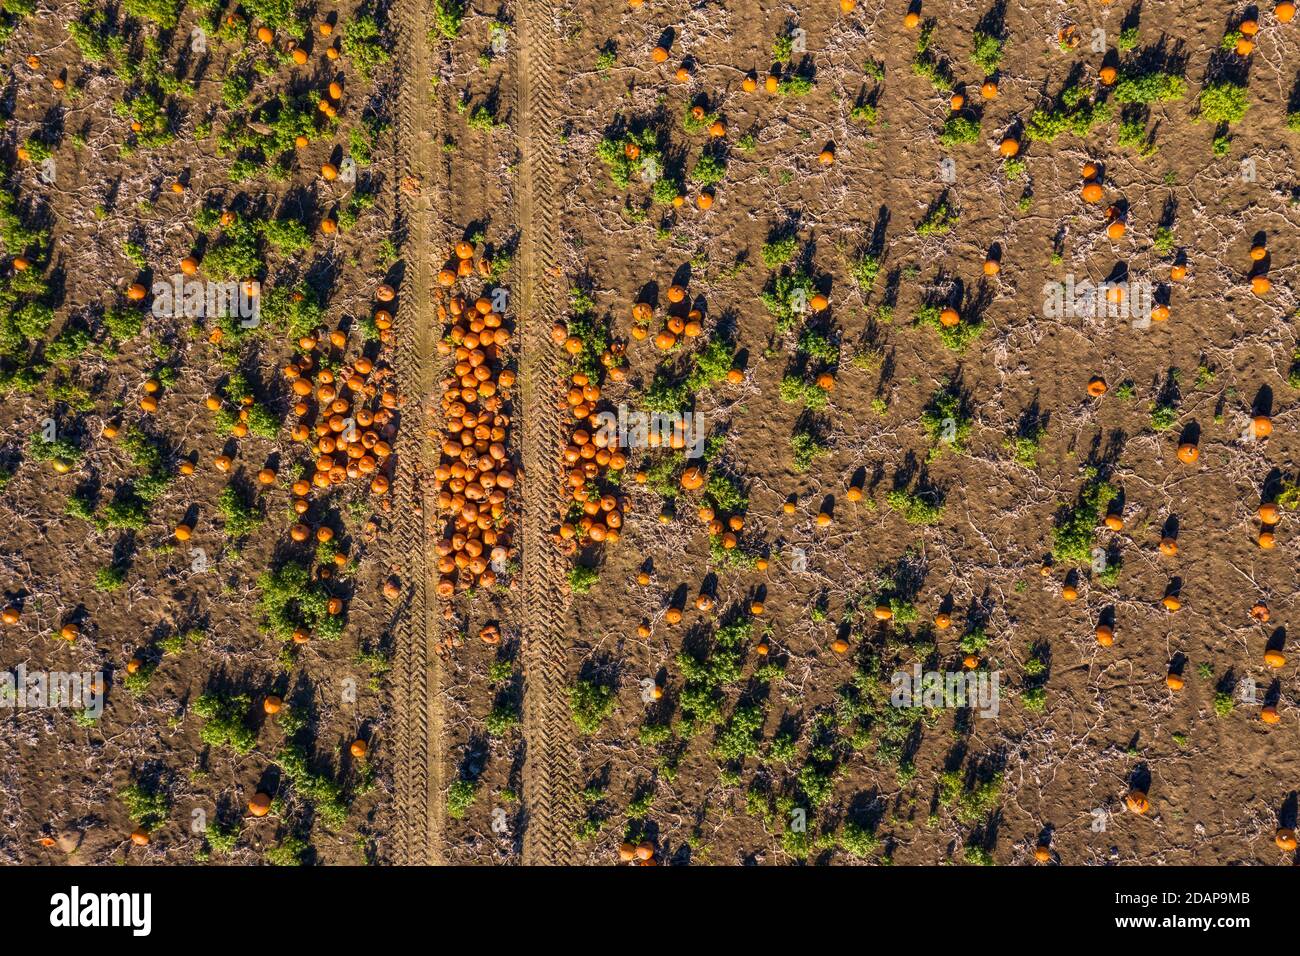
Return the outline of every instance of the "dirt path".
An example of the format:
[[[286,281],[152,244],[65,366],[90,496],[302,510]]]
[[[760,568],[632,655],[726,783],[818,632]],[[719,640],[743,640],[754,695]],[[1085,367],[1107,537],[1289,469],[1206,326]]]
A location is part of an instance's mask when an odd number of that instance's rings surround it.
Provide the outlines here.
[[[399,569],[405,592],[394,622],[394,677],[392,683],[392,721],[395,800],[389,856],[394,863],[412,865],[441,863],[443,842],[440,666],[436,655],[437,621],[431,588],[428,521],[432,511],[421,477],[429,452],[425,409],[436,365],[433,294],[435,263],[431,261],[437,192],[433,138],[438,114],[427,101],[434,54],[428,45],[428,0],[398,0],[395,6],[399,95],[398,115],[397,226],[404,268],[395,323],[398,331],[397,378],[405,403],[402,408],[402,440],[394,485],[394,523],[390,563]]]
[[[560,124],[553,77],[557,26],[555,7],[546,0],[525,0],[520,5],[516,64],[518,97],[514,116],[520,154],[520,175],[515,214],[521,233],[516,312],[523,327],[521,368],[523,459],[525,477],[523,561],[519,613],[523,634],[525,764],[523,783],[524,818],[523,863],[533,865],[574,862],[573,804],[577,778],[572,723],[567,704],[567,657],[563,631],[567,603],[566,564],[548,533],[561,489],[556,454],[563,434],[558,385],[561,361],[549,337],[551,323],[560,314],[562,282],[554,272],[561,173],[555,156]]]

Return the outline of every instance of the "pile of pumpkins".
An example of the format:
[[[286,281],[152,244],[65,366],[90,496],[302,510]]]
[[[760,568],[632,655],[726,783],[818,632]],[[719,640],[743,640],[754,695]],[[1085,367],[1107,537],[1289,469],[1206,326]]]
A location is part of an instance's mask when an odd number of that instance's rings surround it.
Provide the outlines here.
[[[511,521],[507,514],[507,497],[517,478],[508,450],[510,418],[506,407],[517,376],[506,366],[503,351],[511,340],[502,315],[493,308],[493,299],[482,293],[471,300],[456,290],[457,283],[491,271],[486,257],[475,270],[475,244],[464,239],[453,247],[450,264],[439,273],[440,299],[437,312],[447,331],[437,348],[455,361],[450,375],[442,379],[440,461],[433,470],[438,511],[446,520],[445,535],[436,545],[439,576],[437,595],[445,600],[474,586],[489,587],[497,583],[499,569],[514,555],[509,533]]]
[[[372,495],[385,496],[390,488],[389,473],[393,463],[391,442],[397,431],[398,393],[384,384],[392,372],[364,354],[335,367],[327,354],[331,348],[343,353],[348,343],[348,335],[337,329],[326,336],[308,335],[299,340],[300,353],[281,370],[295,397],[293,412],[298,420],[290,427],[292,440],[308,443],[315,456],[313,475],[293,483],[295,513],[302,515],[308,510],[307,497],[312,487],[323,490],[350,481],[367,481]],[[383,305],[376,311],[388,315],[386,306],[396,297],[391,285],[380,284],[374,296]],[[220,399],[212,395],[208,400],[209,408],[220,408]],[[243,395],[240,404],[247,405],[252,399]]]

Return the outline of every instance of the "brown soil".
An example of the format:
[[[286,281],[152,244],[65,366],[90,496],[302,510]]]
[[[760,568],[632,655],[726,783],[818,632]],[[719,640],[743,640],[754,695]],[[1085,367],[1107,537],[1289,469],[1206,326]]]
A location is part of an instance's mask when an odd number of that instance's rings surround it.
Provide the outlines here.
[[[1,860],[189,863],[210,844],[191,817],[236,821],[259,788],[278,798],[215,862],[616,863],[621,843],[650,843],[658,863],[1031,863],[1040,842],[1063,864],[1284,863],[1274,831],[1296,825],[1296,667],[1268,668],[1264,649],[1283,649],[1296,605],[1294,523],[1297,207],[1295,110],[1300,27],[1264,11],[1249,59],[1220,49],[1242,17],[1230,5],[964,8],[925,2],[932,60],[965,95],[973,142],[941,144],[951,96],[913,68],[920,28],[903,27],[904,6],[719,2],[587,0],[472,6],[453,39],[435,33],[439,5],[399,0],[380,12],[393,60],[365,79],[348,57],[260,76],[253,100],[345,77],[341,126],[297,153],[287,179],[230,183],[230,159],[192,129],[205,115],[225,122],[222,85],[251,36],[194,65],[176,142],[120,156],[122,80],[86,62],[66,34],[77,5],[22,19],[2,51],[13,80],[0,145],[26,224],[49,223],[52,328],[85,326],[102,343],[102,313],[140,273],[123,250],[134,242],[156,275],[190,252],[201,202],[244,203],[314,225],[348,195],[315,172],[347,145],[365,105],[392,121],[363,173],[374,201],[354,227],[294,255],[266,254],[266,288],[308,277],[328,293],[324,325],[370,316],[378,282],[398,287],[394,341],[376,349],[402,393],[390,509],[352,486],[313,499],[312,524],[331,523],[349,550],[345,633],[285,655],[258,606],[258,575],[310,549],[291,545],[288,479],[257,492],[264,525],[241,542],[228,540],[214,506],[228,479],[209,464],[232,449],[243,488],[263,465],[311,460],[288,436],[229,438],[202,405],[233,369],[185,322],[153,319],[113,356],[96,347],[4,404],[4,591],[23,616],[0,637],[0,666],[106,671],[109,706],[93,726],[55,709],[0,715]],[[435,507],[439,381],[447,372],[437,275],[453,242],[467,237],[514,263],[503,279],[517,385],[508,448],[522,475],[509,507],[517,551],[500,585],[439,602],[433,545],[447,530]],[[643,408],[656,378],[679,381],[710,342],[726,342],[744,379],[701,386],[686,397],[712,437],[706,477],[725,476],[744,496],[721,516],[744,515],[735,553],[722,556],[667,449],[635,449],[616,492],[625,520],[621,540],[563,550],[569,359],[551,340],[553,321],[575,322],[586,298],[592,319],[626,355],[625,378],[602,380],[601,408]],[[140,472],[102,427],[120,419],[159,439],[169,468],[193,457],[197,473],[174,479],[137,530],[103,529],[65,512],[72,493],[93,489],[101,509]],[[887,701],[895,670],[959,671],[970,652],[1001,685],[996,719],[948,709],[901,712]],[[1066,278],[1150,282],[1171,315],[1143,329],[1114,318],[1051,318],[1043,286]],[[1095,79],[1102,62],[1184,76],[1182,96],[1150,104],[1142,118],[1157,151],[1118,143],[1122,104]],[[684,205],[657,204],[638,175],[616,186],[596,147],[629,130],[658,132],[666,171],[683,185]],[[247,755],[203,741],[193,701],[211,688],[250,695],[255,744]],[[1121,529],[1086,520],[1083,553],[1099,547],[1108,569],[1053,550],[1054,532],[1093,481],[1107,482]],[[1089,131],[1033,140],[1026,126],[1073,82],[1114,112]],[[1225,78],[1246,80],[1250,106],[1217,156],[1214,125],[1196,117],[1201,89]],[[261,342],[240,360],[277,413],[293,403],[279,370],[297,350],[284,335]],[[347,800],[346,822],[325,823],[310,785],[285,779],[281,749],[293,740]],[[829,305],[779,327],[763,295],[802,269]],[[664,354],[653,345],[675,282],[702,313],[703,334]],[[85,452],[67,475],[32,456],[28,440],[52,416]],[[168,796],[166,818],[141,848],[120,792],[132,782]],[[940,303],[983,325],[963,350],[949,348],[923,317]],[[1006,37],[996,98],[981,97],[975,30]],[[191,509],[214,570],[194,575],[170,531]],[[960,447],[942,448],[926,425],[945,391],[960,398]],[[15,151],[37,132],[51,142],[60,177],[53,189]],[[822,408],[782,399],[783,379],[834,375]],[[778,94],[763,90],[777,37],[804,33]],[[748,623],[734,667],[702,692],[729,628]],[[273,692],[312,717],[289,731],[255,705]],[[726,162],[706,210],[692,174],[705,154]],[[1259,548],[1258,504],[1282,501],[1274,549]],[[174,367],[157,414],[139,412],[143,381]],[[611,705],[580,727],[579,688],[611,693]],[[906,520],[898,491],[943,509],[929,522]],[[159,665],[142,691],[122,682],[132,656]],[[718,139],[684,120],[697,103],[727,126]],[[1098,164],[1104,201],[1083,202],[1081,166]],[[942,200],[957,217],[946,232],[917,229]],[[164,49],[174,62],[197,15],[187,10]],[[647,340],[633,336],[635,302],[656,304]],[[197,627],[204,643],[167,655],[164,641]],[[122,590],[96,590],[97,570],[126,567]],[[804,432],[821,448],[800,468],[791,438]],[[764,263],[765,243],[794,237],[786,262]],[[569,588],[575,566],[599,572],[590,591]],[[1020,143],[1022,167],[997,155],[1006,135]],[[1106,237],[1107,207],[1127,222],[1123,238]],[[864,254],[880,260],[873,282],[853,274]],[[1124,808],[1135,787],[1151,799],[1142,816]],[[1246,432],[1255,414],[1272,420],[1266,440]],[[71,619],[83,625],[72,643],[50,636]],[[1254,296],[1248,278],[1265,269],[1273,288]],[[1073,23],[1083,41],[1063,51],[1059,32]],[[1192,466],[1175,457],[1186,440],[1200,448]],[[492,622],[504,638],[490,647],[476,636]],[[365,761],[347,753],[357,736],[371,742]],[[486,295],[493,283],[472,278],[460,292]],[[1097,644],[1097,624],[1113,626],[1114,646]],[[313,14],[354,18],[350,3]],[[76,408],[62,379],[86,389]]]

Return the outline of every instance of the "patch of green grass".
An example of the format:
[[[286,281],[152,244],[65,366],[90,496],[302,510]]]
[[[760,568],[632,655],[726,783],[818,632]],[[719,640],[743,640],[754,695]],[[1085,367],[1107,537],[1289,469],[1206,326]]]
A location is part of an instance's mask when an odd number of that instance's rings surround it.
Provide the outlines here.
[[[1090,561],[1096,538],[1096,528],[1105,508],[1118,493],[1114,486],[1102,480],[1094,467],[1085,471],[1084,482],[1075,505],[1065,513],[1053,530],[1052,556],[1058,562]]]
[[[599,570],[594,567],[577,565],[568,573],[568,582],[571,592],[579,595],[588,593],[599,579]]]
[[[251,699],[247,694],[225,695],[209,692],[197,697],[190,708],[204,720],[200,730],[200,738],[210,746],[219,747],[229,746],[239,754],[249,754],[256,744],[256,733],[244,723],[251,705]]]
[[[980,132],[980,126],[977,122],[959,114],[953,114],[945,121],[939,136],[939,143],[946,147],[974,143],[979,140]]]
[[[164,824],[171,808],[171,801],[167,794],[159,788],[148,788],[137,782],[129,785],[118,793],[118,798],[125,805],[129,817],[138,827],[146,832],[154,832]]]
[[[920,494],[897,488],[885,497],[889,506],[898,513],[910,524],[925,525],[933,525],[941,519],[943,511],[943,504],[930,501]]]
[[[1199,100],[1199,116],[1216,124],[1229,124],[1240,121],[1249,107],[1247,87],[1226,81],[1222,81],[1208,85],[1202,90]]]
[[[590,735],[595,733],[603,722],[612,712],[615,705],[613,690],[609,687],[587,679],[580,679],[570,688],[569,695],[570,709],[575,722],[583,734]]]
[[[972,62],[979,66],[986,76],[996,72],[1000,64],[1003,54],[1004,41],[976,29],[973,35],[974,48],[971,56]]]

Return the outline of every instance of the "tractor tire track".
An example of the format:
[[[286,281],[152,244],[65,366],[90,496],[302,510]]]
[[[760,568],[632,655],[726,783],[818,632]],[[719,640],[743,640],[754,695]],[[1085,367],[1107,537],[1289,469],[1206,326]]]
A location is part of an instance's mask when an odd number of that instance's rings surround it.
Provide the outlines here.
[[[557,9],[550,0],[522,0],[518,7],[519,37],[516,47],[517,100],[514,113],[519,155],[519,185],[515,212],[520,233],[517,314],[523,328],[520,379],[522,403],[522,453],[525,478],[521,592],[518,619],[521,623],[524,684],[523,858],[524,865],[571,864],[576,858],[573,827],[577,774],[574,726],[567,705],[568,650],[565,634],[568,564],[549,533],[563,488],[557,454],[563,440],[560,395],[561,359],[550,337],[550,326],[561,310],[561,280],[555,270],[561,174],[555,155],[560,133],[554,74],[559,20]]]
[[[427,101],[434,61],[429,43],[429,0],[396,0],[392,9],[396,46],[397,122],[396,231],[404,264],[394,324],[397,332],[396,378],[402,402],[400,414],[402,436],[393,484],[394,526],[390,535],[390,565],[399,568],[404,590],[394,623],[394,664],[391,691],[395,803],[388,858],[398,865],[438,864],[443,858],[443,763],[441,751],[441,666],[436,654],[437,618],[431,589],[430,520],[434,513],[424,482],[429,456],[427,405],[435,371],[435,268],[431,255],[438,184],[431,179],[435,168],[433,137],[438,115]]]

